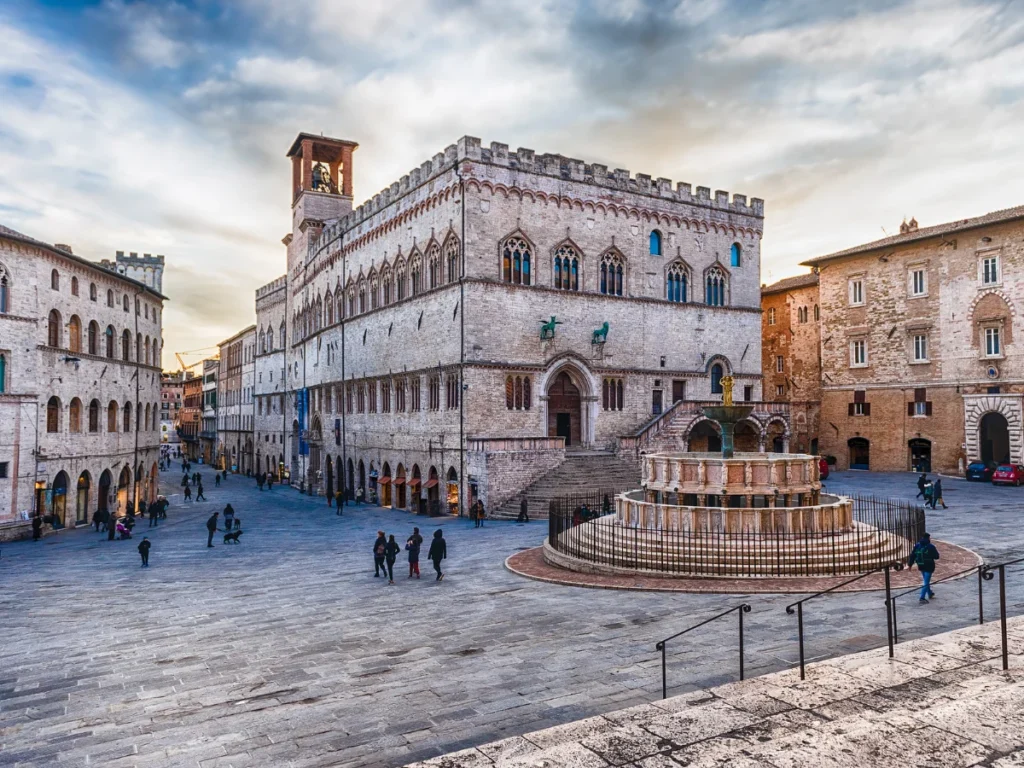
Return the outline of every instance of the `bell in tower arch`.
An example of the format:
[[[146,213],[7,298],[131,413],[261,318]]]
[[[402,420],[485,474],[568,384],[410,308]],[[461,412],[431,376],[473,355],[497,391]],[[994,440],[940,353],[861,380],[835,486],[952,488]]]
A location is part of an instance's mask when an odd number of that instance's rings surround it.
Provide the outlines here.
[[[331,178],[329,169],[322,163],[318,162],[312,169],[312,190],[320,192],[336,192],[335,184]]]

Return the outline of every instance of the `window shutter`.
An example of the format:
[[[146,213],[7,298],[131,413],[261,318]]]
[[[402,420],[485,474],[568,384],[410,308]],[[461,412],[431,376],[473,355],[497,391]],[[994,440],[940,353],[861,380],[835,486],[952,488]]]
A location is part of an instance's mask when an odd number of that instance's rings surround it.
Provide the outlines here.
[[[854,393],[854,403],[865,403],[865,391],[861,390],[856,390]]]
[[[907,402],[907,416],[914,416],[915,412],[915,402]]]
[[[863,411],[865,416],[870,416],[871,414],[871,408],[870,403],[864,403],[863,407]]]
[[[925,412],[927,416],[931,416],[932,414],[932,402],[928,400],[925,404]]]
[[[855,403],[851,403],[849,404],[848,405],[848,415],[850,416],[854,416]]]
[[[926,399],[926,388],[915,388],[914,393],[914,398],[915,402],[924,402]]]

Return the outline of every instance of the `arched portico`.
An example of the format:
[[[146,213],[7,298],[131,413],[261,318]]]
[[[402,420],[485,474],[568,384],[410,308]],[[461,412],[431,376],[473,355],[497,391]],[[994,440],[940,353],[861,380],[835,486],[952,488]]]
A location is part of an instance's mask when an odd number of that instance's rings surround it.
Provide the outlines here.
[[[553,362],[539,382],[540,400],[543,419],[548,437],[565,436],[567,447],[591,447],[595,440],[595,423],[597,415],[599,385],[595,377],[581,360],[571,357],[564,357]]]

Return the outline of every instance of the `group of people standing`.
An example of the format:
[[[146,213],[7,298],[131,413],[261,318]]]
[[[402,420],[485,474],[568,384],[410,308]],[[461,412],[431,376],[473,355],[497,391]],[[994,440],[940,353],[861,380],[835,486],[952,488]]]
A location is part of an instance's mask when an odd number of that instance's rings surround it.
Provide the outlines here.
[[[274,479],[272,474],[265,472],[261,472],[256,475],[256,482],[258,489],[262,492],[264,489],[264,485],[266,485],[268,491],[272,490]]]
[[[387,576],[389,585],[394,585],[394,564],[401,550],[394,535],[386,535],[383,530],[378,530],[376,539],[373,546],[375,577],[379,577],[382,573]],[[420,579],[419,558],[424,540],[417,527],[413,527],[413,532],[406,541],[405,548],[408,554],[409,570],[408,578]],[[437,529],[434,534],[428,552],[428,559],[432,561],[436,576],[435,581],[442,581],[444,576],[440,564],[447,556],[447,548],[442,529]]]
[[[915,499],[923,497],[925,506],[930,506],[934,511],[939,503],[944,509],[948,509],[942,496],[942,488],[941,479],[937,477],[934,481],[929,480],[927,473],[922,472],[917,481],[918,493]]]

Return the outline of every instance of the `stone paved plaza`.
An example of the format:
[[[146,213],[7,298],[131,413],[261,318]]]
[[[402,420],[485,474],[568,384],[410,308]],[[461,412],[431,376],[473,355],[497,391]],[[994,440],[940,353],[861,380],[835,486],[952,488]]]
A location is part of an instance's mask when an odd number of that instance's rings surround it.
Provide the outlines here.
[[[369,507],[351,507],[339,518],[321,502],[282,488],[261,495],[250,482],[234,476],[220,489],[208,488],[209,503],[183,507],[173,495],[169,521],[152,532],[151,568],[140,570],[135,541],[111,542],[89,530],[68,531],[41,541],[6,544],[0,551],[0,609],[4,618],[0,647],[0,765],[209,766],[394,766],[655,700],[660,694],[660,666],[654,642],[744,598],[740,596],[669,594],[586,589],[530,581],[504,570],[506,556],[542,542],[545,524],[490,523],[478,531],[466,520],[443,520],[449,551],[446,580],[436,584],[427,567],[419,583],[400,576],[393,588],[373,577],[371,547],[378,526],[403,538],[418,524],[428,537],[438,522]],[[950,510],[929,513],[932,535],[976,550],[988,559],[1024,554],[1021,512],[1024,490],[944,480]],[[808,659],[832,656],[884,645],[886,615],[877,592],[830,596],[807,605]],[[670,684],[676,693],[732,681],[737,673],[735,623],[713,624],[671,647]],[[754,595],[747,621],[747,675],[790,669],[797,656],[795,619],[783,610],[793,596]],[[900,604],[900,632],[907,638],[963,627],[976,618],[976,580],[943,584],[936,603],[920,607],[908,595]],[[913,498],[914,475],[841,473],[832,487]],[[234,505],[246,531],[241,545],[206,549],[205,518],[228,501]],[[1008,572],[1010,613],[1024,613],[1024,570]],[[996,616],[995,582],[986,585],[986,614]],[[164,476],[165,487],[176,489],[177,472]]]

